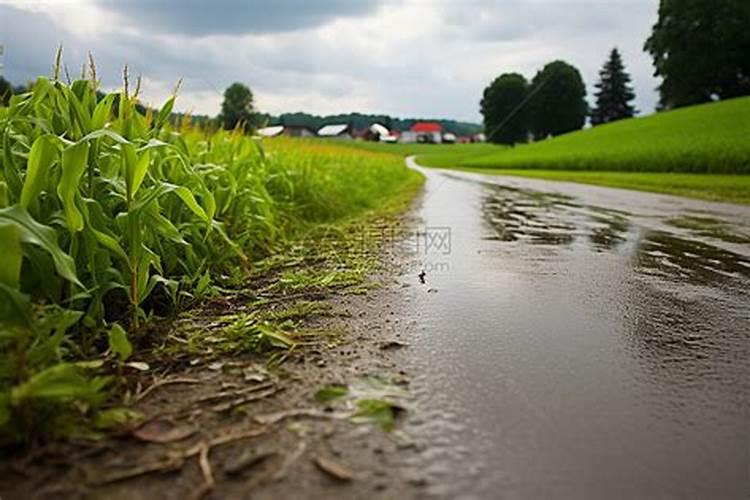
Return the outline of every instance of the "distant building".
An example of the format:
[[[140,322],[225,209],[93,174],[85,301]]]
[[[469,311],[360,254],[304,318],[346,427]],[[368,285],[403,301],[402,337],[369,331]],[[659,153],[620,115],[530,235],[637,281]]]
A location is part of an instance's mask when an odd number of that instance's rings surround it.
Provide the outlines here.
[[[442,142],[444,143],[453,144],[457,142],[457,138],[455,134],[448,132],[447,132],[442,135]]]
[[[381,136],[380,141],[386,143],[395,143],[399,142],[401,136],[401,132],[397,130],[392,130],[389,135],[385,136]]]
[[[326,125],[320,128],[317,133],[318,137],[325,138],[348,139],[352,139],[352,134],[351,127],[347,124],[329,124],[331,125]]]
[[[280,125],[276,126],[272,126],[261,128],[257,130],[258,135],[265,137],[275,137],[281,135],[284,131],[285,126]]]
[[[479,134],[461,136],[457,137],[456,142],[461,144],[470,143],[475,143],[486,142],[486,136],[482,133],[477,133]]]
[[[390,137],[391,133],[387,127],[379,123],[374,123],[367,128],[355,130],[352,134],[355,139],[359,139],[367,141],[381,142],[385,142],[385,138]]]
[[[306,126],[298,125],[285,125],[283,133],[284,136],[305,138],[306,137],[315,137],[316,134],[315,131]]]
[[[443,128],[441,124],[437,122],[417,122],[411,126],[409,131],[401,134],[401,142],[439,143],[443,142],[442,141]]]
[[[373,123],[369,128],[369,132],[373,139],[374,140],[381,141],[386,137],[390,136],[390,132],[387,127],[379,123]]]

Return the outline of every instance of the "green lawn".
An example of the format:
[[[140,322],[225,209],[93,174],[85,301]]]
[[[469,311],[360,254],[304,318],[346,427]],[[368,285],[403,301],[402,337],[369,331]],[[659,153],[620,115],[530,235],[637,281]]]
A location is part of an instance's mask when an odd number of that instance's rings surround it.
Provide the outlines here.
[[[364,141],[350,141],[338,143],[345,146],[377,152],[391,153],[402,156],[417,155],[421,158],[435,158],[443,164],[433,166],[449,166],[455,162],[488,155],[506,149],[506,147],[487,143],[457,144],[425,144],[411,143],[403,144],[399,143],[393,144]]]

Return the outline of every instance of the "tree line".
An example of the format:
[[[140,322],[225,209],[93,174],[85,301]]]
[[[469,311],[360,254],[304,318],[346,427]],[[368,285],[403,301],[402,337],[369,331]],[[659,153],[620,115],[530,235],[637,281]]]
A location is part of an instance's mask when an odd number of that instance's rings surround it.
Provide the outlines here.
[[[653,58],[656,76],[663,80],[658,88],[660,97],[658,110],[666,110],[750,94],[750,0],[660,0],[658,19],[643,47]],[[581,129],[588,119],[595,126],[635,116],[637,111],[633,105],[635,93],[620,52],[615,47],[601,69],[595,87],[595,105],[590,109],[586,99],[586,88],[579,71],[566,61],[554,61],[544,66],[530,82],[519,73],[505,73],[494,79],[484,91],[480,104],[486,134],[490,142],[509,144],[538,140]]]

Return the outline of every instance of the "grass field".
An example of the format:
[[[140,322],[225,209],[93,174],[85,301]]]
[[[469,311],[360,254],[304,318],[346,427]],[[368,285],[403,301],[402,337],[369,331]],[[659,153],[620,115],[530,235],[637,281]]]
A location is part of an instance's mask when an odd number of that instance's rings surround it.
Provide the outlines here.
[[[520,169],[657,172],[711,173],[716,174],[750,174],[750,97],[746,97],[671,111],[614,123],[568,134],[547,140],[461,161],[459,166]]]
[[[429,161],[428,166],[442,166],[447,167],[455,165],[457,162],[484,156],[506,149],[506,147],[487,143],[455,144],[394,144],[360,141],[351,141],[340,143],[349,147],[376,152],[396,154],[404,157],[414,155]]]

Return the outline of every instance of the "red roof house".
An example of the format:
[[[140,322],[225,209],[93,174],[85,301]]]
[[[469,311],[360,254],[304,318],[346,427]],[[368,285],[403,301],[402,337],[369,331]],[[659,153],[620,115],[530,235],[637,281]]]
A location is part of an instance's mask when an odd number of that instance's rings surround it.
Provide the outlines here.
[[[417,122],[410,127],[411,132],[430,134],[428,133],[442,133],[443,129],[442,124],[435,122]]]
[[[441,124],[437,122],[415,122],[410,128],[410,134],[412,138],[409,142],[438,143],[442,142],[442,138],[443,128]]]

